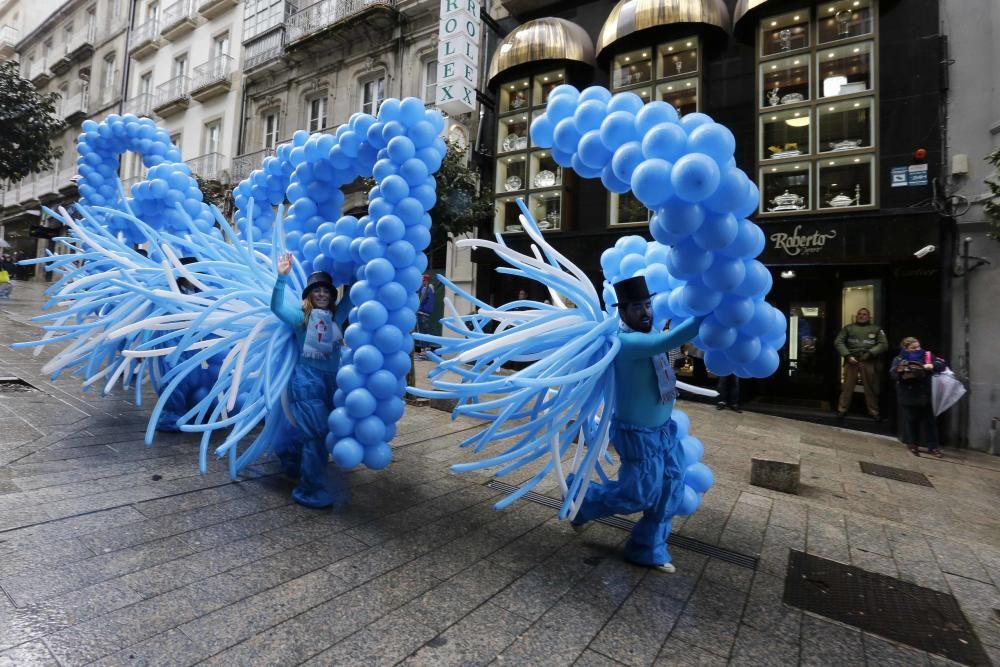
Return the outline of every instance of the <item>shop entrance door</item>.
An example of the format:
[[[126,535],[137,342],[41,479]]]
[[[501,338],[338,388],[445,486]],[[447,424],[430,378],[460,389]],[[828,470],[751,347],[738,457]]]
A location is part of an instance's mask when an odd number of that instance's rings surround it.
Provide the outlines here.
[[[788,323],[787,342],[787,380],[789,394],[807,399],[822,401],[827,393],[828,365],[826,359],[830,343],[827,333],[828,310],[826,301],[815,300],[805,301],[794,300],[790,302],[787,314]]]
[[[857,312],[863,308],[867,309],[871,316],[870,322],[881,324],[884,313],[882,279],[844,280],[842,287],[839,330],[855,322]],[[886,354],[876,359],[875,376],[876,384],[875,388],[881,399],[880,413],[885,414],[883,390],[886,383],[887,363]],[[864,389],[862,377],[859,372],[853,391],[851,413],[863,415],[867,412],[864,400]],[[840,387],[844,377],[842,361],[838,359],[837,380]]]

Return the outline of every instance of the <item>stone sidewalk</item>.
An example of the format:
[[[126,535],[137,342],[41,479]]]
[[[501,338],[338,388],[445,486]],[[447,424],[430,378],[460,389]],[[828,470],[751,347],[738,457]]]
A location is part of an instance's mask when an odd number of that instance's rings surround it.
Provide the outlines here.
[[[755,571],[675,548],[676,575],[665,575],[630,566],[619,558],[625,532],[595,523],[578,536],[542,506],[523,501],[500,513],[491,508],[501,495],[485,485],[486,474],[452,474],[449,465],[470,459],[458,445],[478,424],[427,408],[409,408],[399,427],[393,464],[384,472],[350,472],[351,504],[338,511],[310,511],[289,502],[291,483],[265,462],[234,484],[214,461],[205,477],[197,474],[197,441],[188,435],[160,435],[151,449],[141,443],[150,403],[138,409],[122,391],[104,399],[68,377],[53,382],[39,373],[48,355],[8,350],[7,343],[38,337],[29,320],[42,302],[41,285],[17,283],[13,300],[0,302],[0,376],[19,376],[42,391],[0,394],[0,643],[0,665],[289,665],[293,664],[522,665],[945,665],[948,661],[782,604],[788,549],[798,549],[954,594],[996,665],[1000,657],[1000,459],[947,449],[945,461],[913,457],[893,440],[778,418],[685,405],[717,479],[696,515],[673,526],[682,535],[761,558]],[[794,497],[749,486],[749,457],[760,451],[801,456],[803,492]],[[921,487],[861,474],[859,460],[923,471],[935,486]]]

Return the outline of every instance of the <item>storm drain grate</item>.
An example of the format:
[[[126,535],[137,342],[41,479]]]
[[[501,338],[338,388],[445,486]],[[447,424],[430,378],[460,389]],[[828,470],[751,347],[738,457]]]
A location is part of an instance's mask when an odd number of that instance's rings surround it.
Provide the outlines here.
[[[923,474],[915,471],[872,463],[864,461],[859,462],[862,472],[892,480],[934,488],[933,485],[927,477]]]
[[[758,560],[756,556],[741,553],[710,544],[688,537],[672,533],[667,538],[668,545],[698,553],[742,567],[753,570],[757,568]],[[535,492],[528,492],[522,497],[526,500],[558,510],[561,506],[561,501]],[[636,522],[616,516],[596,520],[600,523],[630,532],[634,526]],[[517,491],[519,487],[497,480],[490,480],[486,486],[508,494]]]
[[[953,596],[897,579],[794,550],[790,550],[783,600],[787,604],[808,611],[967,665],[990,665],[990,660]]]
[[[20,378],[12,376],[0,376],[0,393],[26,393],[39,391],[38,389]]]

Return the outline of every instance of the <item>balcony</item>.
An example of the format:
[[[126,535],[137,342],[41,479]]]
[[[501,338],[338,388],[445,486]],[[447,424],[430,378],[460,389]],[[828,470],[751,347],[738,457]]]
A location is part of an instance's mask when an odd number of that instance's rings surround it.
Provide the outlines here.
[[[397,20],[396,11],[397,0],[321,0],[290,16],[287,23],[287,42],[289,49],[296,48],[317,37],[324,36],[346,43],[357,39],[358,35],[348,28],[358,28],[363,31],[372,30],[382,30],[395,24]],[[364,21],[356,20],[364,16]]]
[[[192,173],[204,180],[224,181],[225,177],[225,156],[218,153],[210,153],[208,154],[196,157],[185,162],[191,169]]]
[[[244,180],[255,170],[260,168],[264,159],[275,154],[274,148],[261,150],[241,155],[234,158],[230,171],[232,182],[237,183]]]
[[[69,160],[69,165],[61,168],[56,175],[56,179],[55,184],[57,189],[62,192],[72,191],[75,190],[77,181],[77,168],[74,160]]]
[[[132,57],[137,59],[141,59],[155,52],[159,49],[159,19],[154,17],[139,25],[133,30],[130,36],[130,42],[131,44],[129,52]]]
[[[285,33],[283,28],[279,27],[271,32],[246,44],[244,48],[244,57],[243,72],[249,78],[279,67],[283,65],[282,56],[284,52],[284,41]]]
[[[192,81],[191,96],[199,102],[203,102],[215,96],[227,93],[231,88],[231,74],[233,58],[222,55],[194,68],[194,76]]]
[[[123,30],[127,27],[127,19],[123,17],[109,18],[107,25],[100,28],[95,42],[100,45],[108,41],[119,34]]]
[[[29,61],[27,71],[24,76],[35,85],[39,89],[43,87],[50,81],[52,77],[45,59],[34,61]]]
[[[124,104],[123,114],[133,114],[138,117],[149,117],[152,115],[153,103],[153,96],[149,93],[142,93],[126,100]]]
[[[15,54],[15,46],[18,40],[18,32],[16,28],[6,25],[0,26],[0,60],[12,59]]]
[[[93,107],[92,114],[98,113],[112,105],[117,103],[121,98],[121,92],[117,85],[119,73],[116,69],[112,77],[110,85],[102,90],[96,95],[92,96]]]
[[[212,19],[238,6],[240,0],[199,0],[198,5],[198,12],[207,19]]]
[[[169,41],[174,41],[193,30],[196,26],[196,19],[195,0],[180,0],[164,8],[161,24],[161,35]]]
[[[63,100],[61,106],[61,113],[66,121],[70,124],[87,116],[89,105],[89,92],[87,88],[84,88],[77,93]]]
[[[186,76],[178,76],[157,87],[157,92],[153,112],[163,119],[188,108],[190,101],[189,93],[191,84],[190,78]]]
[[[65,52],[64,59],[68,59],[70,64],[82,59],[88,58],[93,54],[96,42],[97,30],[96,25],[90,25],[88,29],[74,38],[72,42],[68,43],[65,47]]]
[[[36,175],[34,196],[39,199],[59,195],[59,189],[57,181],[59,172],[57,168]]]

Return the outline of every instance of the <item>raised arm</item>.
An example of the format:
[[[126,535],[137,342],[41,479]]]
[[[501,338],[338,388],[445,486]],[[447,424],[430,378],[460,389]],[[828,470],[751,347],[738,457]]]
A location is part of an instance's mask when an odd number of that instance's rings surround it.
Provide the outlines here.
[[[333,319],[336,324],[343,329],[347,328],[342,326],[348,318],[352,303],[350,297],[350,285],[345,285],[343,292],[343,296],[338,304],[337,304]]]
[[[699,316],[690,318],[677,327],[665,332],[643,334],[635,332],[622,333],[618,335],[622,343],[620,354],[624,359],[637,359],[645,357],[651,357],[657,354],[664,353],[689,341],[697,335],[698,329],[704,317]]]
[[[272,293],[270,305],[271,310],[280,320],[293,327],[303,326],[304,321],[304,313],[301,307],[285,303],[285,295],[288,273],[291,267],[290,253],[286,253],[278,261],[278,276]]]

